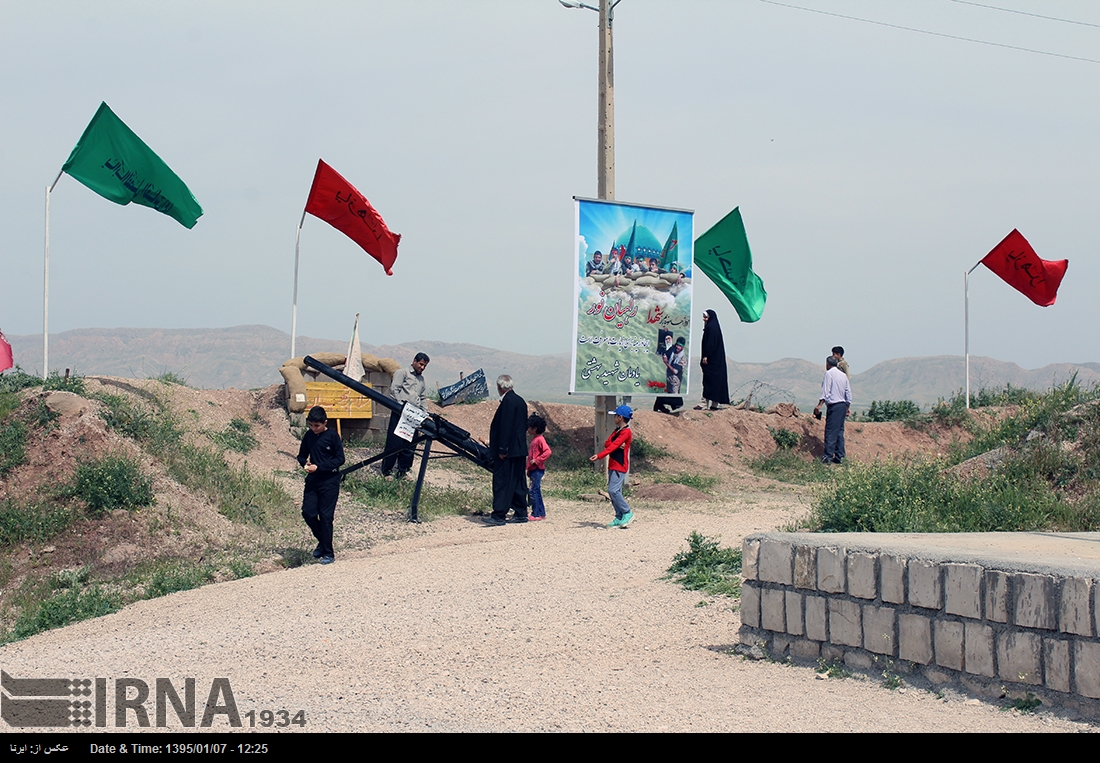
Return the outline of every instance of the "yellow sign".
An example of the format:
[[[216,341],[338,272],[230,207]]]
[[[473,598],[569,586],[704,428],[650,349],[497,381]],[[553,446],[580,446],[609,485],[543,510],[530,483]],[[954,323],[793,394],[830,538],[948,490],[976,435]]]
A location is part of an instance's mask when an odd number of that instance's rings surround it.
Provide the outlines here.
[[[319,405],[325,409],[329,419],[369,419],[373,417],[372,401],[360,394],[337,382],[306,382],[307,409]],[[364,383],[368,387],[372,386]]]

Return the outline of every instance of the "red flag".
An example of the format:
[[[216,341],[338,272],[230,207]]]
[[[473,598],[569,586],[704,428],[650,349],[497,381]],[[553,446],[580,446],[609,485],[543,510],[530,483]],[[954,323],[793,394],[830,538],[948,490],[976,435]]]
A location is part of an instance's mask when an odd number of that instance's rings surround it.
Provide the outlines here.
[[[1068,266],[1068,260],[1048,261],[1041,259],[1023,236],[1015,229],[980,261],[984,265],[1039,306],[1049,306],[1055,303],[1059,286]]]
[[[390,231],[382,218],[365,197],[338,173],[323,161],[319,160],[305,211],[328,223],[352,239],[381,264],[388,275],[392,275],[392,267],[396,259],[400,234],[395,234]]]
[[[1,330],[0,333],[0,372],[13,367],[13,355],[11,346],[7,341]]]

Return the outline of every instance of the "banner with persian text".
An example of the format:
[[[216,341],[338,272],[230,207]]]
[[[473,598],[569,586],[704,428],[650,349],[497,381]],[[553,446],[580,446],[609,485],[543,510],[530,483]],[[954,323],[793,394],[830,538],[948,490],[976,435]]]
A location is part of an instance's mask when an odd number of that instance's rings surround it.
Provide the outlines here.
[[[575,198],[574,327],[570,393],[606,395],[685,395],[688,387],[693,261],[693,211]]]

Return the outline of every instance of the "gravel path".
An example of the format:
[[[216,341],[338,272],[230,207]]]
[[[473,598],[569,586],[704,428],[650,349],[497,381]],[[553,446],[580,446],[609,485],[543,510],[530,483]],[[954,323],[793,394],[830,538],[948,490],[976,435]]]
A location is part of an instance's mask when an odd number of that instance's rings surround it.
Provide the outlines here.
[[[693,529],[734,545],[747,533],[783,525],[800,509],[782,495],[745,495],[740,511],[709,504],[669,507],[637,505],[637,523],[625,530],[601,529],[611,512],[603,505],[551,503],[547,522],[488,529],[475,518],[446,518],[420,527],[412,536],[379,545],[326,567],[318,565],[216,585],[130,606],[119,613],[0,647],[0,665],[16,677],[85,676],[198,678],[200,706],[212,676],[229,676],[240,710],[305,710],[308,731],[1087,731],[1093,727],[1044,714],[1025,716],[961,698],[938,699],[925,691],[888,691],[869,679],[824,679],[808,668],[742,660],[725,652],[736,640],[739,618],[724,599],[697,606],[705,598],[659,579]]]

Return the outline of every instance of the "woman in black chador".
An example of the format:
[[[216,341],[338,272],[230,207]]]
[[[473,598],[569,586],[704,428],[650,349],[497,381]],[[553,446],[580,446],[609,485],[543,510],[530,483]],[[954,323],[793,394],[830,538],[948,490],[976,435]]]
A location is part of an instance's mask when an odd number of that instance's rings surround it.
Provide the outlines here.
[[[721,328],[716,313],[712,310],[707,310],[704,316],[704,329],[702,338],[701,357],[700,361],[703,375],[703,402],[713,410],[718,409],[719,405],[726,405],[730,403],[726,362],[726,356]]]

